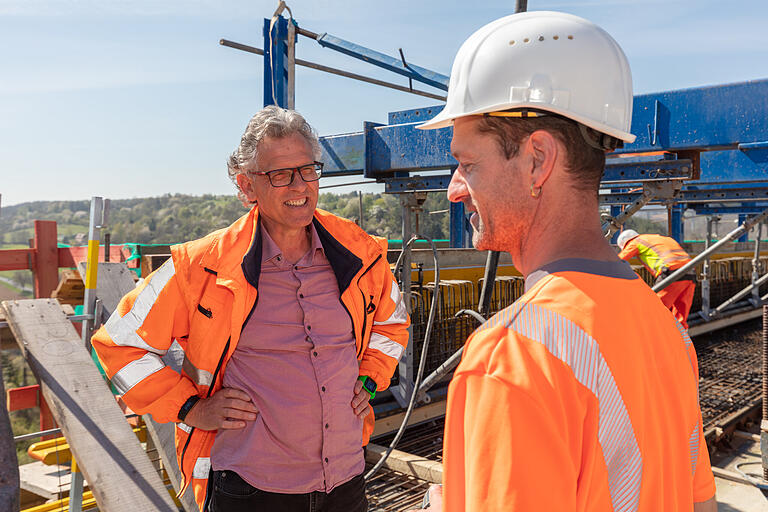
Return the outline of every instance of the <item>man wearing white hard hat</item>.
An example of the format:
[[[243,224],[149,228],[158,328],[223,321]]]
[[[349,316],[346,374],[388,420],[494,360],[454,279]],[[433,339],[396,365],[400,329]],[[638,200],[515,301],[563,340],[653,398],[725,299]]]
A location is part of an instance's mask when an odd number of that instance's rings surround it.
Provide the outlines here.
[[[516,267],[526,277],[526,294],[489,320],[470,337],[449,389],[444,444],[444,487],[431,490],[429,509],[453,512],[530,511],[610,511],[715,510],[715,486],[701,425],[696,355],[686,331],[604,239],[599,221],[598,190],[607,152],[636,139],[630,132],[633,95],[629,65],[619,45],[601,28],[576,16],[551,12],[532,12],[503,17],[478,30],[461,46],[453,65],[445,110],[419,128],[428,129],[453,126],[452,152],[458,163],[447,192],[450,200],[463,203],[474,229],[473,242],[478,250],[509,251]]]
[[[663,280],[676,270],[688,263],[691,259],[687,252],[673,238],[656,234],[640,234],[632,229],[628,229],[621,232],[617,239],[617,244],[621,250],[617,257],[627,262],[636,256],[658,282]],[[656,293],[662,302],[685,328],[688,329],[687,320],[692,305],[695,288],[696,274],[692,271]]]

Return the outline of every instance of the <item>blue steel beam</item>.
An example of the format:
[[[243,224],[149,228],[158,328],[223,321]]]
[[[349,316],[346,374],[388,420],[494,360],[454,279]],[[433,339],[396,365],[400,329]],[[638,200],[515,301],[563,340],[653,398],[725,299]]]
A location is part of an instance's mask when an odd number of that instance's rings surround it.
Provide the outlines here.
[[[765,143],[768,139],[768,78],[746,82],[669,91],[635,96],[633,105],[632,132],[638,137],[634,143],[625,145],[618,153],[659,150],[664,149],[679,151],[706,148],[735,148],[746,143]]]
[[[285,108],[288,104],[287,72],[286,68],[287,60],[287,43],[288,31],[287,20],[280,16],[272,27],[270,19],[264,19],[263,35],[264,39],[264,56],[263,63],[264,69],[263,96],[264,106],[275,105]]]
[[[680,203],[704,203],[708,204],[717,203],[749,202],[758,201],[764,201],[768,200],[768,186],[761,186],[734,188],[700,189],[684,189],[680,191],[676,197],[676,201]],[[599,197],[601,205],[620,204],[630,204],[639,198],[643,194],[640,192],[634,192],[630,193],[619,193],[601,194]],[[664,202],[663,198],[650,203]]]
[[[444,91],[448,90],[449,77],[428,69],[407,63],[404,64],[402,59],[398,59],[390,56],[325,33],[319,36],[316,40],[321,46],[331,49],[396,73]]]
[[[768,203],[754,203],[754,204],[739,206],[716,206],[701,204],[683,205],[696,212],[697,215],[712,215],[735,214],[743,214],[751,216],[762,212],[768,207]]]

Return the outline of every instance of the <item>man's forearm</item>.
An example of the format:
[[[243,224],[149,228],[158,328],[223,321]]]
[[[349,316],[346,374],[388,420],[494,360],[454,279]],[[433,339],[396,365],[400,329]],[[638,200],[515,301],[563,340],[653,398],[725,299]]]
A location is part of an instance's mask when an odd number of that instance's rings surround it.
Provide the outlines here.
[[[717,506],[716,497],[712,497],[712,498],[704,502],[694,503],[694,512],[717,512]]]

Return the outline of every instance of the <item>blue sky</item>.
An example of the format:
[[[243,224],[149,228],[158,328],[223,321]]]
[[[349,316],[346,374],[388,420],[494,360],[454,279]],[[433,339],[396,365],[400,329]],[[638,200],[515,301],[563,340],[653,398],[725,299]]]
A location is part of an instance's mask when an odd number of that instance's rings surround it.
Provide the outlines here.
[[[277,1],[191,0],[0,0],[0,192],[3,206],[34,200],[84,199],[97,195],[115,199],[172,193],[227,194],[234,190],[226,175],[225,158],[234,149],[250,116],[262,106],[262,58],[218,45],[221,37],[263,48],[262,19],[271,16]],[[529,10],[560,10],[588,18],[607,29],[623,47],[632,67],[636,94],[768,77],[768,4],[764,1],[664,0],[529,0]],[[339,0],[294,0],[287,2],[300,26],[319,33],[325,32],[395,56],[401,46],[410,62],[448,74],[455,52],[466,37],[486,23],[514,11],[514,1],[391,0],[386,2]],[[433,100],[389,90],[298,67],[296,106],[323,135],[361,130],[363,121],[385,122],[389,111],[435,104]],[[297,57],[407,85],[407,81],[300,38]]]

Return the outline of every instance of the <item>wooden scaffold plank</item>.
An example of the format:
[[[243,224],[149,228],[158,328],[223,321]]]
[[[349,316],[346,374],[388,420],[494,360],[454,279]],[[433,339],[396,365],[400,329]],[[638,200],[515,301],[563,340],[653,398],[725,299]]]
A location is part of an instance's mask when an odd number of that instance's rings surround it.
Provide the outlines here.
[[[58,302],[53,299],[4,301],[2,305],[14,336],[42,387],[44,397],[49,404],[91,489],[102,512],[143,511],[152,512],[177,510],[171,497],[112,396],[73,327],[62,311]]]

